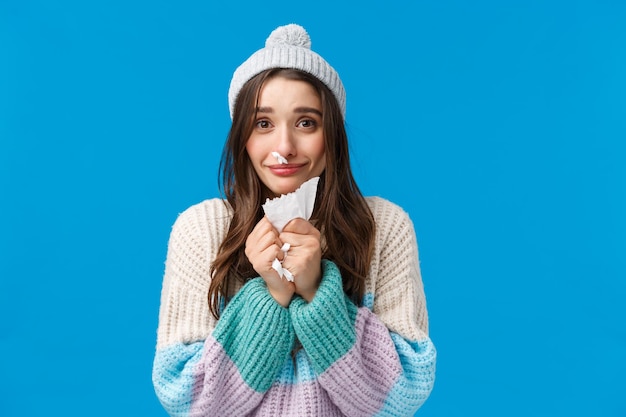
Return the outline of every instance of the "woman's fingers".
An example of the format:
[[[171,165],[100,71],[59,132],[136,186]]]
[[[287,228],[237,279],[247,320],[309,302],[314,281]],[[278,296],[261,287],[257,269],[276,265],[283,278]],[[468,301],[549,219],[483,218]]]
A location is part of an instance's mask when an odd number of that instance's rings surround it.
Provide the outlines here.
[[[274,245],[279,249],[282,244],[278,236],[278,232],[264,216],[257,224],[250,235],[247,237],[245,248],[245,252],[249,259],[256,256],[254,255],[262,252]]]
[[[310,223],[303,219],[294,219],[286,225],[282,232],[279,236],[279,240],[290,244],[290,247],[282,264],[283,268],[288,270],[294,277],[295,292],[310,302],[314,295],[321,279],[321,244],[319,231]]]
[[[281,278],[277,271],[272,266],[273,262],[277,259],[281,262],[285,257],[285,252],[281,250],[283,243],[279,238],[278,232],[264,216],[257,224],[246,240],[245,253],[256,272],[262,277],[266,284],[270,293],[278,303],[286,307],[289,303],[294,293],[295,289],[294,284]]]
[[[294,219],[288,223],[280,234],[275,229],[266,217],[259,221],[246,241],[245,252],[254,269],[264,279],[272,296],[282,305],[287,305],[295,292],[310,301],[314,295],[321,279],[321,249],[320,232],[309,222],[300,218]]]
[[[307,235],[316,236],[319,238],[320,234],[319,230],[314,227],[310,222],[301,218],[295,218],[290,221],[283,229],[282,233],[291,233],[299,235]]]

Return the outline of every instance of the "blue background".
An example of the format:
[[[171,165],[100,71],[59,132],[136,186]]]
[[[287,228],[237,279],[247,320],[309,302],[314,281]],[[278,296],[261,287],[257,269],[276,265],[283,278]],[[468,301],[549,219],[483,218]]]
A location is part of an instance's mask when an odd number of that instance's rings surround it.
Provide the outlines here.
[[[348,92],[347,126],[351,137],[354,171],[365,195],[381,195],[405,207],[416,225],[431,323],[431,335],[439,351],[437,383],[418,416],[625,416],[626,176],[624,142],[626,138],[626,3],[619,1],[421,1],[344,5],[337,1],[289,2],[121,1],[54,1],[0,0],[0,416],[40,416],[52,412],[69,416],[164,416],[150,381],[163,265],[170,228],[178,213],[202,199],[217,196],[217,164],[229,123],[227,90],[233,70],[258,48],[276,25],[300,22],[312,36],[313,47],[339,71]]]

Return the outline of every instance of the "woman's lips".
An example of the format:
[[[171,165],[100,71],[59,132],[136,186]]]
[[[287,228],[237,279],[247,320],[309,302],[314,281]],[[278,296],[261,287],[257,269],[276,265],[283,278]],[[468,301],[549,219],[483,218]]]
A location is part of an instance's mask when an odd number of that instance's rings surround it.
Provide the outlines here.
[[[272,173],[279,176],[287,176],[292,175],[298,172],[300,168],[301,168],[306,164],[276,164],[268,166]]]

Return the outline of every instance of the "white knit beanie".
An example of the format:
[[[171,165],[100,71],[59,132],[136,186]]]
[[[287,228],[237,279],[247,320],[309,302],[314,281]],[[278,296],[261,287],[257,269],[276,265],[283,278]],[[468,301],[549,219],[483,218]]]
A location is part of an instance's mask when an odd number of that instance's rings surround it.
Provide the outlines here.
[[[311,41],[309,35],[303,27],[295,24],[289,24],[275,29],[266,40],[264,48],[257,51],[235,70],[228,93],[230,114],[232,120],[236,100],[240,91],[244,84],[256,75],[265,70],[275,68],[287,68],[301,70],[312,75],[324,83],[332,92],[337,100],[344,118],[346,108],[344,87],[336,71],[319,55],[311,50]]]

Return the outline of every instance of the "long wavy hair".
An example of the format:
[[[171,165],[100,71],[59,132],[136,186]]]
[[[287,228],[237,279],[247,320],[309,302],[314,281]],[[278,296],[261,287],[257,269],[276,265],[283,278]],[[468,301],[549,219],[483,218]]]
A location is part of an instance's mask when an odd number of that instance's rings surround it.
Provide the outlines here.
[[[236,282],[244,283],[257,275],[244,252],[246,239],[264,215],[261,205],[273,194],[259,179],[246,152],[246,143],[253,130],[260,92],[265,82],[274,77],[308,82],[319,95],[321,100],[326,164],[318,185],[318,190],[311,221],[320,231],[322,238],[322,258],[333,261],[340,269],[345,294],[357,305],[361,304],[365,289],[365,282],[372,256],[375,228],[373,216],[353,177],[350,165],[347,135],[341,110],[332,92],[320,81],[308,73],[291,69],[269,69],[255,76],[243,86],[235,103],[232,125],[223,150],[220,164],[218,181],[222,194],[231,206],[233,214],[229,229],[210,268],[211,278],[208,294],[209,309],[218,320],[220,311],[234,294]]]

